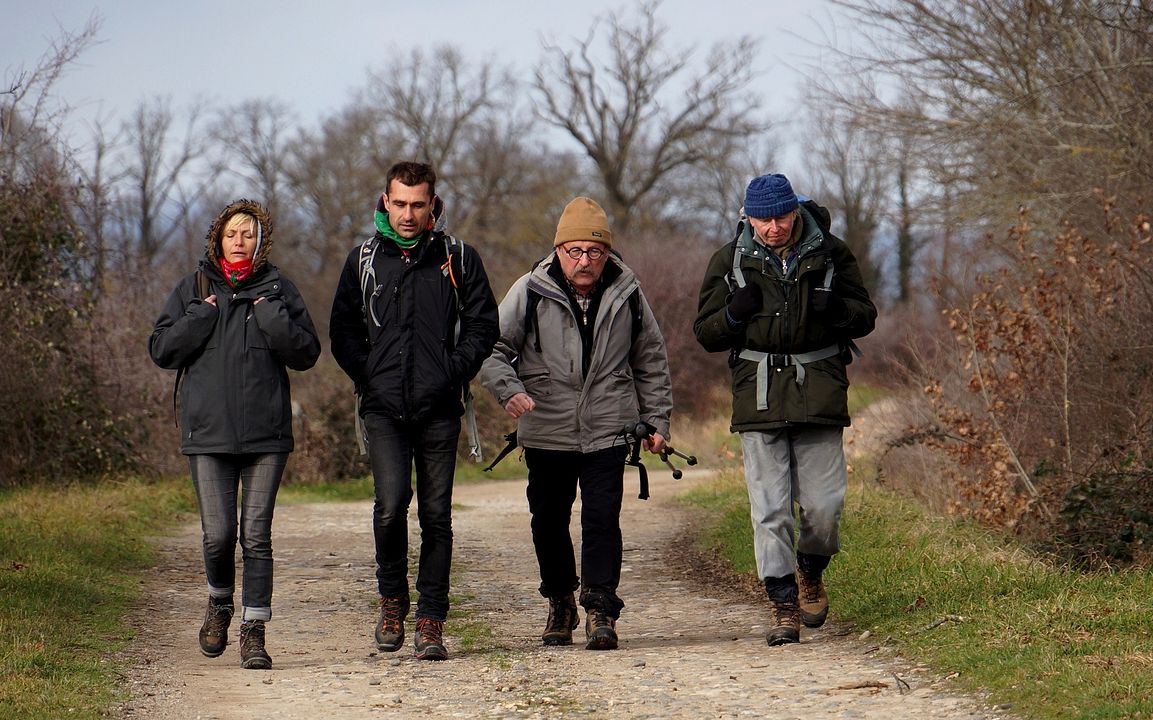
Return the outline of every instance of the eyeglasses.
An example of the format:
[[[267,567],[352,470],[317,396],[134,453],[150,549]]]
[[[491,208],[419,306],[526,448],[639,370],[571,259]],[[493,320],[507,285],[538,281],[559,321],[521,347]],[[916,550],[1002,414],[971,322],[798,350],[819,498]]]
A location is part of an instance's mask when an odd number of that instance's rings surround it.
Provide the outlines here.
[[[590,261],[597,261],[606,255],[606,251],[599,247],[593,247],[588,249],[584,249],[577,247],[571,247],[563,250],[571,259],[579,261],[583,256],[587,256]]]

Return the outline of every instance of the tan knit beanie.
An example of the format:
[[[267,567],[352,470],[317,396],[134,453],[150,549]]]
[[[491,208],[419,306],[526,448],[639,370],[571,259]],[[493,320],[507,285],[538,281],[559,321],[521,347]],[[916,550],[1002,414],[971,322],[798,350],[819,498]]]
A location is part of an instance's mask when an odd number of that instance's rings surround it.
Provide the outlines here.
[[[554,243],[554,247],[573,241],[590,241],[599,242],[611,248],[612,234],[609,228],[606,213],[596,202],[586,197],[581,196],[573,199],[565,208],[558,222]]]

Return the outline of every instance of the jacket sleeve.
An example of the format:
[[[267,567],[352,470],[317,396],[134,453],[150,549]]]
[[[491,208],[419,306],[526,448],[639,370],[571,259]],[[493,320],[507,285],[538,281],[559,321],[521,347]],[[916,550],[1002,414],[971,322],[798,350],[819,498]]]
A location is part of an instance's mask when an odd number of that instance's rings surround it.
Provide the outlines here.
[[[454,379],[462,385],[467,384],[478,372],[482,364],[490,354],[500,332],[498,308],[490,286],[488,278],[479,254],[470,246],[465,246],[462,261],[465,276],[460,293],[461,308],[460,313],[460,334],[449,360]]]
[[[332,303],[329,332],[331,351],[338,364],[359,388],[366,382],[366,366],[370,351],[368,332],[365,322],[359,275],[359,245],[350,254],[343,268]]]
[[[488,358],[484,361],[478,377],[482,385],[502,407],[515,394],[525,392],[525,388],[518,375],[514,363],[522,351],[525,338],[523,323],[527,300],[527,281],[530,275],[526,274],[514,282],[499,306],[499,337]]]
[[[867,335],[873,331],[877,315],[877,310],[864,283],[856,258],[847,245],[838,239],[833,245],[833,253],[835,273],[832,290],[843,306],[843,310],[838,317],[832,318],[833,326],[847,338],[858,338]]]
[[[149,342],[149,352],[153,362],[161,368],[176,369],[189,365],[200,352],[212,334],[218,317],[218,309],[213,305],[194,297],[195,273],[181,280],[169,296],[160,315],[156,321]]]
[[[725,318],[725,314],[730,292],[727,276],[731,270],[733,254],[735,250],[735,241],[719,249],[709,261],[699,292],[697,316],[693,325],[694,334],[699,344],[708,352],[725,352],[744,343],[745,327],[731,328]]]
[[[641,291],[642,324],[641,331],[631,348],[630,359],[637,395],[641,419],[651,425],[666,439],[670,438],[670,419],[673,408],[671,377],[664,338],[649,304]]]
[[[280,278],[281,290],[280,295],[271,295],[253,306],[253,314],[261,331],[267,339],[270,347],[279,359],[289,368],[299,371],[307,370],[315,365],[320,353],[320,343],[303,298],[294,284],[282,274]]]

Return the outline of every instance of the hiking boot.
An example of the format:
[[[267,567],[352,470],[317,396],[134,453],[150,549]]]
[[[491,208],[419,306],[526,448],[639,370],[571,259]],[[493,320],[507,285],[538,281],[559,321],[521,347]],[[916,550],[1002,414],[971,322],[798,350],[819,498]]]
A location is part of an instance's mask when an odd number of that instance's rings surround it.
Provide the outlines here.
[[[603,609],[592,608],[587,610],[586,617],[585,631],[587,640],[585,648],[589,650],[612,650],[618,648],[618,638],[615,628],[615,620],[607,615]]]
[[[768,633],[766,639],[768,645],[774,646],[799,642],[800,634],[800,609],[797,603],[772,602],[772,613],[773,627]]]
[[[800,571],[797,575],[798,589],[798,600],[801,620],[806,627],[813,628],[820,628],[826,620],[829,607],[828,599],[823,581],[820,576],[810,578]]]
[[[241,659],[241,666],[245,669],[271,669],[272,661],[265,649],[265,622],[261,620],[254,620],[242,622],[239,635]]]
[[[380,616],[375,628],[374,637],[377,648],[385,652],[395,652],[403,646],[405,636],[404,623],[409,607],[409,601],[404,598],[381,598],[380,605]]]
[[[224,651],[227,645],[227,633],[234,611],[234,606],[231,598],[225,599],[210,597],[204,621],[199,632],[199,646],[202,653],[206,656],[212,658],[220,656]]]
[[[574,596],[571,592],[568,596],[549,598],[549,611],[545,629],[542,635],[543,645],[552,646],[572,645],[572,632],[579,624],[579,617]]]
[[[414,643],[416,660],[446,660],[448,655],[442,639],[443,627],[443,621],[426,618],[419,618],[416,623],[416,632]]]

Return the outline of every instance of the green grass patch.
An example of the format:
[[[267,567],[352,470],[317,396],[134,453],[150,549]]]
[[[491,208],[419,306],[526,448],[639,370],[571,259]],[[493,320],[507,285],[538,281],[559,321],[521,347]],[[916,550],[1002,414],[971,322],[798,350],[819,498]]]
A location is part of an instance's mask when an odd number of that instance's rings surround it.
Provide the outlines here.
[[[132,480],[88,487],[19,489],[0,493],[0,656],[0,717],[39,719],[106,717],[107,709],[118,700],[116,668],[109,658],[130,638],[124,619],[138,589],[139,574],[154,562],[154,546],[147,538],[171,524],[173,516],[196,511],[190,482],[152,482]]]
[[[957,672],[957,689],[987,693],[990,703],[1011,705],[1015,716],[1044,719],[1069,718],[1127,719],[1153,716],[1153,623],[1149,621],[1148,598],[1153,595],[1153,575],[1147,570],[1087,574],[1056,565],[1021,548],[1010,539],[972,525],[928,516],[913,503],[876,488],[852,483],[842,524],[842,551],[826,571],[833,618],[870,631],[877,642],[911,660],[933,666],[941,676]],[[723,472],[714,483],[682,496],[685,501],[710,510],[714,519],[700,541],[728,560],[736,572],[755,575],[747,497],[742,474],[737,470]]]

